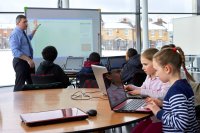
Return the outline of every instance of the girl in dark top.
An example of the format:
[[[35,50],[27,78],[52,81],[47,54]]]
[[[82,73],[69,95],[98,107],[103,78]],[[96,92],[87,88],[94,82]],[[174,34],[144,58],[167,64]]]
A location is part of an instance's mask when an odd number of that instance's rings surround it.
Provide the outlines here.
[[[40,64],[36,72],[36,74],[53,74],[56,80],[56,82],[61,82],[63,85],[63,87],[68,87],[69,84],[70,86],[69,78],[64,72],[60,66],[56,64],[54,64],[54,60],[57,58],[57,53],[58,55],[56,48],[53,46],[48,46],[43,49],[42,54],[44,61],[40,63]]]

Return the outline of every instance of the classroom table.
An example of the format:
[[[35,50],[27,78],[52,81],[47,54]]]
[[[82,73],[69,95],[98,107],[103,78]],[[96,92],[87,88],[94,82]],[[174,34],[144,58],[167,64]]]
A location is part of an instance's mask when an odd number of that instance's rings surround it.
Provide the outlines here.
[[[39,133],[72,132],[83,132],[102,131],[106,129],[113,128],[137,122],[150,117],[150,114],[136,113],[116,113],[111,110],[106,96],[103,96],[99,89],[94,89],[54,89],[36,90],[13,92],[5,92],[0,95],[0,132],[5,133],[22,133],[26,132]],[[34,127],[28,127],[22,122],[20,118],[20,114],[25,113],[53,110],[60,109],[69,108],[71,107],[77,107],[86,112],[90,109],[94,109],[97,110],[97,116],[90,116],[85,120],[76,121],[53,124]],[[77,96],[84,94],[90,97],[83,98],[82,100]],[[75,98],[76,100],[71,99]]]

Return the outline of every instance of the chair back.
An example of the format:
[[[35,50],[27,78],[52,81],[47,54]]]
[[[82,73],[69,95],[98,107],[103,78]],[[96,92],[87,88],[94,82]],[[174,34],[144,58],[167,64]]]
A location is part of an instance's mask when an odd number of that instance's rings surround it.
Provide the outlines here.
[[[49,89],[56,89],[65,88],[61,82],[57,82],[53,74],[40,75],[36,74],[32,74],[31,76],[33,84],[27,84],[22,87],[22,91],[29,90],[34,90]]]
[[[145,72],[142,71],[140,72],[135,73],[131,79],[127,81],[127,84],[132,84],[139,87],[142,86],[143,82],[145,81],[146,77],[147,76]]]
[[[43,75],[37,74],[32,74],[31,76],[33,84],[44,84],[57,82],[54,76],[54,74],[41,74]]]
[[[90,74],[82,73],[78,75],[80,76],[76,79],[80,80],[76,82],[78,83],[77,87],[80,88],[98,88],[98,85],[95,78],[94,74],[92,73]]]

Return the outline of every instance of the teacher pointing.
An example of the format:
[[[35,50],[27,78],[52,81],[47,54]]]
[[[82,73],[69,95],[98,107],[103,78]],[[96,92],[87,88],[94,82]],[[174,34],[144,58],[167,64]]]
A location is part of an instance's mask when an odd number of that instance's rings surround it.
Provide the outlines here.
[[[33,51],[30,40],[32,39],[38,27],[37,22],[33,23],[35,24],[35,28],[30,35],[26,35],[25,31],[23,30],[26,30],[28,26],[28,22],[26,16],[22,15],[18,15],[16,18],[16,25],[15,29],[12,32],[9,39],[9,43],[12,51],[13,57],[14,55],[13,62],[13,67],[15,71],[16,75],[14,90],[15,91],[21,91],[23,86],[25,83],[26,82],[28,84],[32,84],[31,76],[32,75],[30,74],[35,72],[35,64],[33,61]]]

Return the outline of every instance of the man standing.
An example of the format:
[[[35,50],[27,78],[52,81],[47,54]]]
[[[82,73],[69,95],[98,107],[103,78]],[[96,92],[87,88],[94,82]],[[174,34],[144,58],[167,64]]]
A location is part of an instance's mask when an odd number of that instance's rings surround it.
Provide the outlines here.
[[[33,61],[33,51],[30,40],[32,39],[37,29],[37,22],[35,23],[35,27],[36,27],[29,36],[27,36],[24,30],[26,30],[28,26],[28,22],[26,16],[22,15],[18,15],[16,18],[16,27],[12,32],[10,36],[9,43],[12,51],[13,57],[14,55],[13,62],[13,67],[15,71],[16,75],[14,91],[21,91],[23,86],[25,83],[26,82],[28,84],[32,84],[31,75],[31,73],[34,73],[35,69],[35,65]]]

